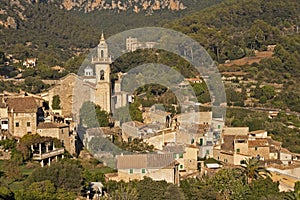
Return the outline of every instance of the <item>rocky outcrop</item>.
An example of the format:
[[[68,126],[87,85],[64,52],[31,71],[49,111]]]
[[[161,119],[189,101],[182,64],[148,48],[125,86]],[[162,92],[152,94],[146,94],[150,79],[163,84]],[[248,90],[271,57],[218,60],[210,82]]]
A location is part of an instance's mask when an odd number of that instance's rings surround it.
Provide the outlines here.
[[[88,12],[96,10],[113,10],[118,12],[131,10],[137,13],[141,11],[151,12],[157,10],[165,9],[174,10],[179,11],[177,10],[182,10],[186,8],[182,1],[183,0],[110,0],[112,1],[106,0],[62,0],[62,2],[61,7],[67,10],[77,9],[78,10],[83,10],[86,12]]]
[[[27,15],[24,15],[24,11],[29,8],[35,4],[44,3],[51,4],[55,5],[61,9],[70,10],[77,10],[86,12],[106,10],[110,10],[117,13],[122,12],[128,11],[136,13],[144,12],[147,15],[151,14],[156,11],[162,10],[166,10],[179,11],[185,9],[186,7],[183,2],[183,0],[63,0],[59,1],[53,0],[1,0],[0,9],[0,27],[8,28],[12,28],[14,29],[18,28],[18,22],[26,20]]]

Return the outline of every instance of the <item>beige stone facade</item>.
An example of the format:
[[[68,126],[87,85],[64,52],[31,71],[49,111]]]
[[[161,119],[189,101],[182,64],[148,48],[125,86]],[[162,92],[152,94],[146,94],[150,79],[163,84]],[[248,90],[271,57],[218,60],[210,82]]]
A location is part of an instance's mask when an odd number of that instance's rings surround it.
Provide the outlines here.
[[[114,176],[110,177],[110,180],[114,180],[118,181],[122,180],[126,181],[135,180],[140,180],[145,177],[149,177],[157,181],[164,180],[169,183],[179,184],[179,178],[178,165],[174,158],[172,153],[165,154],[147,154],[125,155],[117,155],[117,165],[118,173]]]
[[[21,138],[22,137],[28,133],[36,133],[36,124],[37,118],[36,113],[18,113],[10,112],[9,115],[9,124],[9,130],[13,135],[13,136]]]
[[[60,97],[62,115],[66,117],[73,117],[78,119],[78,114],[81,107],[84,102],[89,101],[93,102],[98,105],[104,110],[109,113],[111,112],[111,91],[110,70],[111,58],[108,54],[108,47],[104,38],[102,34],[97,50],[96,55],[92,57],[90,65],[94,65],[95,73],[92,68],[93,67],[87,66],[84,74],[82,75],[73,74],[71,73],[57,81],[55,85],[46,92],[41,94],[41,96],[44,100],[49,102],[49,106],[52,106],[53,97],[57,95]]]
[[[149,144],[149,145],[153,145],[155,149],[157,149],[162,150],[165,143],[169,143],[176,142],[176,135],[177,135],[176,131],[168,130],[164,130],[160,131],[153,136],[143,140]]]
[[[132,169],[132,173],[131,174],[130,169],[120,170],[118,170],[118,181],[122,180],[128,182],[131,180],[142,180],[145,176],[150,178],[156,181],[159,181],[164,180],[169,183],[175,183],[175,177],[174,170],[171,166],[170,168],[158,169]]]
[[[286,157],[286,161],[280,156],[284,149],[285,148],[281,148],[281,143],[273,140],[268,136],[266,131],[262,130],[255,131],[247,133],[248,127],[238,127],[234,128],[226,128],[223,132],[220,144],[216,145],[214,148],[213,157],[216,159],[225,163],[236,165],[240,165],[243,160],[247,158],[256,158],[265,161],[272,160],[276,160],[280,161],[284,164],[292,161],[292,155],[289,151]]]
[[[25,134],[30,133],[36,133],[37,117],[38,108],[39,106],[35,98],[31,97],[18,97],[14,98],[8,98],[6,101],[6,107],[8,115],[8,130],[9,132],[12,136],[22,138]]]
[[[61,140],[63,147],[65,147],[68,152],[72,154],[74,154],[76,153],[75,146],[75,140],[76,142],[75,135],[70,130],[69,126],[67,124],[50,122],[42,122],[44,123],[39,123],[37,127],[37,133],[42,136],[49,137],[57,138],[57,139]]]
[[[41,94],[42,98],[49,102],[49,106],[51,107],[52,105],[53,97],[57,95],[60,97],[60,102],[61,112],[63,116],[71,116],[75,113],[78,113],[81,106],[85,101],[90,101],[94,100],[95,96],[95,87],[92,83],[86,82],[85,83],[84,79],[77,75],[71,73],[59,80],[57,84],[49,89],[48,92]]]

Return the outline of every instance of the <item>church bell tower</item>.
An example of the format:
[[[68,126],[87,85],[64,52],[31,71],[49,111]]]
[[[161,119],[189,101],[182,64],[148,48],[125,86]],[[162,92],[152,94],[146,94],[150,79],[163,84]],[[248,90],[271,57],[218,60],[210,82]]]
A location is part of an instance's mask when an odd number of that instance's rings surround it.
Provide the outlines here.
[[[97,51],[96,55],[92,57],[92,64],[95,65],[96,81],[95,104],[99,105],[102,109],[109,113],[111,112],[111,91],[110,70],[110,64],[112,63],[112,59],[111,58],[108,54],[108,46],[104,37],[104,36],[103,32],[101,35],[100,42],[97,47]]]

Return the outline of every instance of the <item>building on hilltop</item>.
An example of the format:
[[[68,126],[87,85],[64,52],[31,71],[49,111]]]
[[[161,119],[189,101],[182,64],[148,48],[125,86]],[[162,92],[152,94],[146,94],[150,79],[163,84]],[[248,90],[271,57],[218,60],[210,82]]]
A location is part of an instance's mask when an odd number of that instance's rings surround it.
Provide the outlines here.
[[[154,42],[141,42],[137,40],[139,39],[135,38],[129,37],[127,38],[126,39],[126,51],[128,52],[132,52],[138,50],[136,49],[141,49],[152,48],[158,43]]]

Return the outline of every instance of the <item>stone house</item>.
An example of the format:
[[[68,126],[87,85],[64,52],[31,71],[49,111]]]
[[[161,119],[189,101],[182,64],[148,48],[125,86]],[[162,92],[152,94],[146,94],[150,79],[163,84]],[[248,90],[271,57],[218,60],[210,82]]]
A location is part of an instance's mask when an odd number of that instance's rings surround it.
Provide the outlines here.
[[[56,138],[60,140],[65,148],[72,154],[76,154],[76,133],[74,130],[70,130],[70,126],[66,124],[62,123],[51,122],[44,122],[44,112],[42,106],[44,100],[30,96],[11,96],[7,97],[3,97],[0,105],[1,123],[1,128],[8,131],[9,135],[16,138],[20,138],[29,133],[34,134],[38,134],[42,136]],[[3,122],[7,123],[7,126],[3,126],[6,125]]]
[[[212,122],[212,112],[190,112],[186,113],[183,113],[179,114],[174,117],[175,118],[180,122],[180,126],[184,128],[185,127],[189,127],[192,125],[207,125],[208,127],[211,126]]]
[[[178,164],[174,158],[173,153],[167,153],[163,154],[147,154],[125,155],[119,155],[116,157],[117,161],[117,176],[110,177],[111,180],[116,180],[118,181],[123,180],[127,182],[134,179],[139,180],[143,179],[145,177],[149,177],[156,181],[164,180],[169,183],[179,184],[179,179]]]
[[[127,38],[126,39],[126,51],[128,52],[132,52],[138,50],[136,49],[141,49],[152,48],[158,43],[154,42],[141,42],[137,40],[139,39],[135,38],[129,37]]]
[[[8,98],[6,101],[8,116],[8,130],[11,135],[17,137],[22,138],[25,134],[30,133],[36,133],[36,131],[38,119],[37,114],[38,116],[38,111],[39,105],[34,97],[17,97],[15,98]]]
[[[76,152],[76,148],[75,150],[76,144],[75,145],[76,139],[76,133],[73,133],[70,129],[69,125],[63,123],[49,122],[40,122],[37,127],[37,133],[42,136],[49,137],[57,138],[58,139],[62,142],[62,146],[66,148],[66,150],[71,154],[75,154]]]
[[[179,171],[181,175],[188,174],[192,173],[198,170],[198,163],[197,158],[198,160],[198,155],[199,149],[196,147],[192,145],[177,144],[173,143],[170,143],[165,146],[164,146],[163,150],[167,152],[173,153],[173,155],[176,160],[179,164]]]
[[[149,144],[149,145],[153,145],[155,149],[162,150],[164,146],[168,143],[176,143],[177,133],[177,132],[169,128],[165,129],[163,129],[156,132],[152,134],[149,134],[144,137],[143,136],[143,141]]]
[[[247,158],[252,158],[254,157],[265,162],[269,163],[273,161],[275,162],[279,161],[283,164],[290,164],[293,159],[293,154],[281,147],[281,143],[273,140],[270,136],[268,136],[266,131],[262,130],[255,131],[249,132],[247,127],[237,127],[233,128],[225,128],[222,135],[219,145],[214,146],[213,153],[213,157],[218,160],[230,164],[235,165],[239,165]]]
[[[121,125],[122,131],[122,136],[123,140],[128,141],[129,138],[140,138],[142,137],[144,133],[143,129],[146,125],[141,122],[137,121],[128,121],[130,122],[126,122]]]

